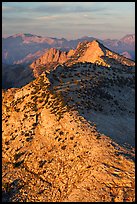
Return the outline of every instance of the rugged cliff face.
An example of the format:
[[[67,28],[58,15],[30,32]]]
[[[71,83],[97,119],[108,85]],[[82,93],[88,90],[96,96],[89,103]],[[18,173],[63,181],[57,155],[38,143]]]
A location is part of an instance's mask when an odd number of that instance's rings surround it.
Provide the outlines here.
[[[54,48],[49,49],[42,57],[41,57],[35,61],[30,65],[30,68],[32,68],[34,73],[34,76],[37,77],[43,72],[43,68],[47,67],[46,68],[46,70],[51,70],[51,69],[56,67],[58,65],[63,63],[68,59],[67,54],[66,52],[61,52],[61,51]]]
[[[113,52],[105,47],[104,46],[104,45],[100,43],[96,40],[89,42],[85,41],[81,43],[80,42],[75,50],[70,50],[68,53],[59,51],[59,50],[53,48],[48,51],[41,57],[32,63],[30,66],[33,70],[35,78],[36,77],[38,77],[43,71],[47,70],[51,70],[55,69],[58,65],[63,64],[67,66],[71,66],[73,64],[80,62],[89,62],[102,65],[108,67],[113,66],[117,67],[120,65],[134,66],[135,65],[134,61],[128,59],[118,54]]]

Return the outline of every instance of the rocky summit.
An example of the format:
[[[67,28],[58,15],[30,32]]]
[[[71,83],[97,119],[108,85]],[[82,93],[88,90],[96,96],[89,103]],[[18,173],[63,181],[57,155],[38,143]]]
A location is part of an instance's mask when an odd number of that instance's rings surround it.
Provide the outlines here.
[[[49,49],[47,52],[31,64],[30,67],[33,71],[35,77],[39,76],[43,71],[48,70],[52,70],[54,69],[60,64],[68,66],[80,62],[84,63],[85,62],[89,62],[94,63],[107,67],[113,66],[115,63],[115,66],[124,65],[130,66],[134,66],[135,65],[134,61],[128,59],[116,53],[111,51],[98,41],[96,40],[90,41],[92,42],[85,41],[78,44],[75,50],[71,50],[67,52],[63,52],[54,48]]]
[[[31,66],[36,79],[19,88],[12,88],[2,91],[2,201],[5,202],[113,202],[135,202],[135,111],[135,62],[109,50],[97,41],[86,42],[78,44],[77,48],[68,52],[61,52],[53,48],[49,50],[40,58],[35,61]]]

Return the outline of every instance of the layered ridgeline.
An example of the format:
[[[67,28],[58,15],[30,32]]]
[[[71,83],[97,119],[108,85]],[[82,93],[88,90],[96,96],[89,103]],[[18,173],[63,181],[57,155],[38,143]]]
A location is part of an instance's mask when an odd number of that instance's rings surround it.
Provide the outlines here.
[[[77,48],[75,50],[71,50],[68,52],[63,52],[54,48],[49,49],[47,52],[31,64],[30,66],[33,70],[34,74],[35,77],[39,76],[43,71],[48,70],[52,70],[56,68],[59,64],[70,66],[79,62],[89,62],[97,64],[108,67],[112,66],[117,67],[124,65],[129,66],[133,66],[135,65],[134,61],[128,59],[118,54],[113,52],[100,43],[96,40],[90,42],[86,41],[83,42],[78,44]]]
[[[44,37],[30,34],[26,34],[20,33],[8,37],[6,38],[2,38],[2,62],[6,64],[24,64],[31,63],[41,55],[48,49],[53,47],[59,49],[65,50],[67,51],[71,49],[76,49],[77,44],[86,40],[89,41],[95,40],[97,38],[85,36],[81,38],[73,40],[68,40],[64,38],[58,39],[59,38]],[[123,55],[124,52],[127,52],[126,56],[131,59],[135,60],[135,35],[133,34],[129,34],[120,39],[121,40],[115,39],[107,39],[103,40],[99,39],[98,40],[110,49],[118,53]]]
[[[59,64],[64,64],[68,66],[78,62],[89,62],[101,64],[104,66],[112,66],[118,64],[119,67],[119,63],[124,65],[133,66],[134,62],[115,53],[109,50],[96,40],[95,40],[91,42],[84,41],[83,43],[79,43],[76,49],[73,49],[67,52],[52,48],[48,50],[40,57],[36,60],[30,65],[20,64],[11,65],[5,64],[2,65],[2,86],[4,89],[16,87],[20,87],[25,85],[31,81],[36,77],[40,75],[43,71],[48,70],[52,70],[56,68]]]
[[[59,53],[60,60],[52,60],[47,61],[49,55],[46,53],[46,61],[38,61],[42,62],[40,67],[36,61],[32,68],[37,78],[22,88],[13,88],[2,92],[2,149],[3,153],[2,164],[2,188],[3,202],[7,201],[18,202],[60,202],[64,201],[107,202],[135,202],[135,190],[134,185],[135,181],[134,162],[134,112],[135,108],[134,99],[135,84],[134,79],[135,70],[134,66],[134,62],[108,50],[101,44],[96,41],[79,44],[76,50],[72,50],[69,54],[71,58],[65,59],[69,56],[64,54]],[[57,59],[55,52],[51,59]]]

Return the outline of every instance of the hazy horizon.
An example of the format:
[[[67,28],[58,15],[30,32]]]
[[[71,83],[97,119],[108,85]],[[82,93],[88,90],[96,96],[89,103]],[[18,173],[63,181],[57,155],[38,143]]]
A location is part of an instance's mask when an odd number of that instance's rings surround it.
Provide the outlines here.
[[[75,40],[80,39],[86,37],[84,38],[89,37],[97,38],[95,37],[97,36],[85,36],[87,35],[83,36],[79,36],[78,38],[74,38],[70,39],[63,37],[55,37],[57,36],[52,37],[54,36],[50,37],[52,36],[36,35],[44,38],[45,37],[46,38],[50,38],[63,39],[63,38],[67,40]],[[14,34],[7,35],[3,35],[2,38],[7,38],[15,35],[22,34],[28,34],[35,35],[37,34],[33,33],[12,33]],[[130,33],[126,34],[122,36],[121,37],[121,38],[114,38],[116,39],[112,38],[114,39],[110,38],[106,38],[104,39],[100,38],[100,40],[107,40],[108,39],[113,40],[117,39],[115,40],[120,40],[120,39],[127,35],[135,35],[135,33]]]
[[[95,37],[101,39],[119,39],[128,34],[135,34],[135,2],[2,2],[2,37],[7,37],[19,33],[28,33],[45,37],[62,38],[68,39],[68,40],[80,38],[84,36]]]

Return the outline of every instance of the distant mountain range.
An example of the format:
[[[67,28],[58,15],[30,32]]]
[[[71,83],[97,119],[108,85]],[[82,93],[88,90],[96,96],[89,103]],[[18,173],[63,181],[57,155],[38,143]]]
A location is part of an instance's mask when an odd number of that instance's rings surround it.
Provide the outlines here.
[[[6,64],[29,64],[33,62],[34,60],[38,58],[50,48],[55,48],[59,49],[63,51],[68,51],[71,49],[75,49],[78,43],[86,40],[87,41],[91,41],[97,39],[94,37],[90,37],[86,36],[75,40],[68,40],[64,38],[58,39],[59,38],[43,37],[39,36],[30,34],[24,34],[20,33],[22,34],[16,34],[12,36],[6,38],[2,38],[2,62]],[[135,36],[134,34],[130,34],[125,36],[119,40],[115,39],[108,39],[104,40],[98,39],[97,40],[102,43],[108,48],[116,52],[125,56],[126,57],[134,60],[135,58]]]

